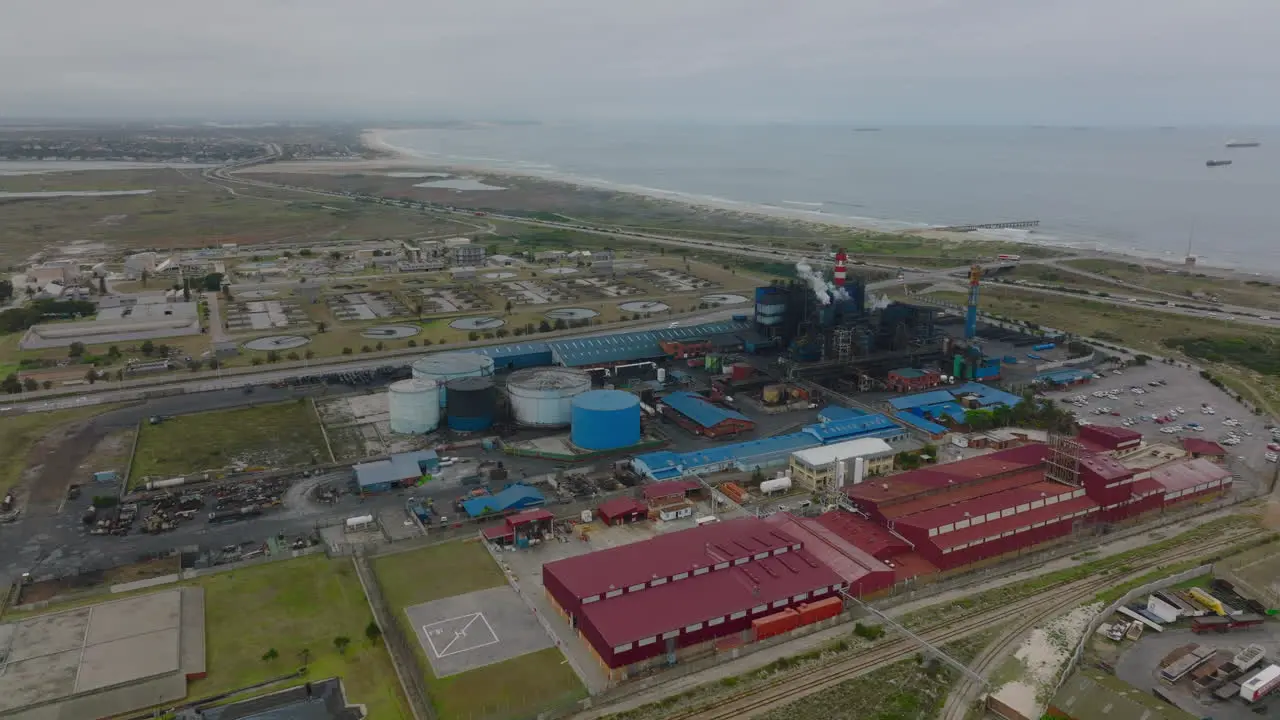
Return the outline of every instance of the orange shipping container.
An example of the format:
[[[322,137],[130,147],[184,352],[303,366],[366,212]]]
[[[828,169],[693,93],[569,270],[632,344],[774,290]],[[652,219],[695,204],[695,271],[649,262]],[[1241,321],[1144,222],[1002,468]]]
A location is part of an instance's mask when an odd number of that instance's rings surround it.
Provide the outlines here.
[[[800,616],[793,608],[752,620],[752,626],[758,641],[787,632],[799,626],[800,622]]]
[[[817,602],[800,605],[801,624],[808,624],[835,617],[843,610],[843,600],[836,595]]]
[[[740,503],[745,497],[746,493],[744,489],[735,483],[730,482],[722,485],[720,488],[724,495],[736,503]]]

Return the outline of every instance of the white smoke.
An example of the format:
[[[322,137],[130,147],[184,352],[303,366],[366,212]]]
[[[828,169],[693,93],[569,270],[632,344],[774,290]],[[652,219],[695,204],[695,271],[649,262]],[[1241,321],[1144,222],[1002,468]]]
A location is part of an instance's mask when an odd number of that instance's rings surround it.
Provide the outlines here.
[[[824,305],[830,304],[831,298],[827,282],[821,275],[814,271],[811,266],[804,262],[800,262],[795,265],[798,277],[809,283],[819,301]]]
[[[798,277],[807,282],[813,290],[815,295],[822,305],[828,305],[834,300],[848,300],[852,298],[846,289],[837,285],[833,282],[826,279],[805,262],[800,262],[795,265]]]

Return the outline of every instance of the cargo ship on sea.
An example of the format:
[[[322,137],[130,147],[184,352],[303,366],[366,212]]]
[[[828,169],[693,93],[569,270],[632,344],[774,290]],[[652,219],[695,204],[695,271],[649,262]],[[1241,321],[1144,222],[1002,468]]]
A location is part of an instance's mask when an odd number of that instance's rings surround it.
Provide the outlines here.
[[[1230,140],[1224,145],[1228,148],[1252,148],[1261,146],[1259,141],[1252,141]]]

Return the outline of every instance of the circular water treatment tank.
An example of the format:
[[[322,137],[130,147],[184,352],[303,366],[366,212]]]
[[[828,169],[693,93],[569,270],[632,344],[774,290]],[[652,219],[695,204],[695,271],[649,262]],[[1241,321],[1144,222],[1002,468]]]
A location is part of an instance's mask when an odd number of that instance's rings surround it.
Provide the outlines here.
[[[497,398],[496,386],[491,376],[474,376],[454,379],[446,383],[447,395],[447,421],[449,428],[456,431],[471,432],[487,430],[493,423]]]
[[[413,379],[433,380],[444,386],[451,380],[463,377],[490,376],[494,373],[494,360],[488,356],[471,352],[454,352],[427,355],[413,362],[411,366]],[[447,387],[441,387],[439,400],[441,408],[447,404]]]
[[[440,418],[439,388],[437,382],[421,379],[409,379],[390,384],[388,392],[388,401],[390,416],[390,428],[392,432],[406,434],[425,434],[433,431],[439,426]]]
[[[635,395],[619,390],[592,390],[576,396],[571,403],[571,441],[573,445],[586,450],[609,450],[636,445],[640,439],[640,401]]]
[[[547,367],[522,370],[511,375],[506,384],[507,391],[516,422],[522,426],[547,428],[568,426],[572,420],[572,398],[591,390],[591,376],[586,372],[568,368]]]

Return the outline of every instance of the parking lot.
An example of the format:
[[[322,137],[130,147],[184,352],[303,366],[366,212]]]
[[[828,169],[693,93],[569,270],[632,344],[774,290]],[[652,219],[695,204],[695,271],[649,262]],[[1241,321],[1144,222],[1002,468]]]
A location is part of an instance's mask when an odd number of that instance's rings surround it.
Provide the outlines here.
[[[1220,443],[1236,459],[1256,469],[1271,469],[1267,444],[1275,442],[1263,418],[1252,415],[1236,402],[1191,370],[1160,364],[1153,364],[1119,371],[1099,370],[1100,377],[1087,384],[1052,393],[1051,397],[1064,401],[1079,398],[1073,408],[1081,422],[1108,425],[1124,425],[1142,433],[1147,441],[1180,444],[1180,438],[1195,437]]]

